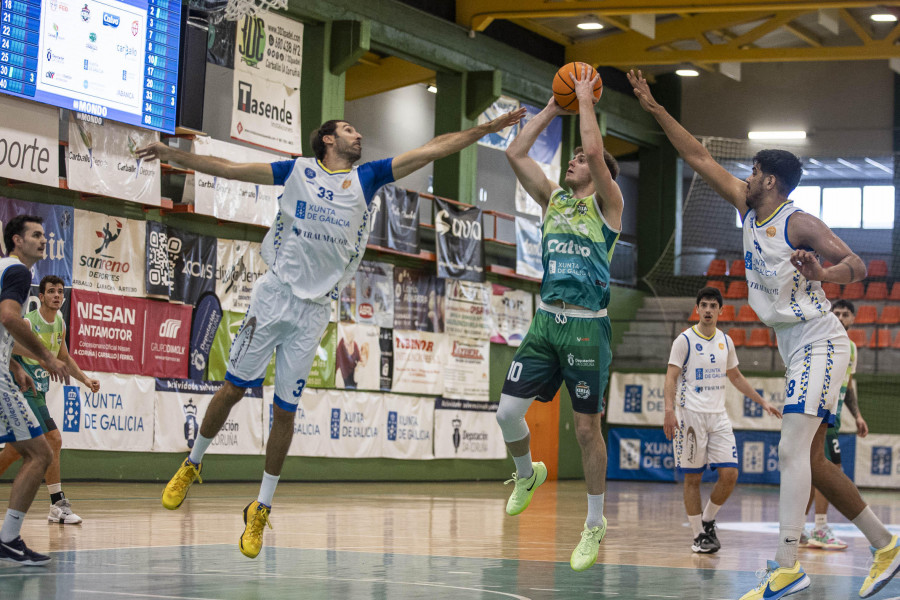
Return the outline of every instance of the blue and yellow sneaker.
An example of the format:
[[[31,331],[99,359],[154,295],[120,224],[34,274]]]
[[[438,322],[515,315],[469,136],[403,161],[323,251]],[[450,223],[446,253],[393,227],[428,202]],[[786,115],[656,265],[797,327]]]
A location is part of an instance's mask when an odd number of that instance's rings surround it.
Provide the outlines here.
[[[769,560],[765,570],[758,571],[757,575],[760,579],[759,585],[741,597],[740,600],[776,600],[785,596],[793,594],[809,587],[810,581],[798,560],[791,569],[779,567],[778,563]]]
[[[570,558],[570,565],[572,569],[579,572],[586,570],[595,564],[598,558],[600,544],[605,535],[607,528],[607,519],[602,516],[602,525],[591,528],[586,525],[581,535],[582,539],[573,551]]]
[[[512,515],[517,515],[524,511],[528,506],[537,488],[546,481],[548,473],[547,469],[543,462],[532,462],[533,472],[531,476],[527,479],[519,478],[517,473],[513,473],[512,478],[503,484],[515,483],[515,487],[508,501],[506,509],[507,514]]]
[[[878,592],[895,576],[900,568],[900,539],[895,535],[892,539],[890,544],[881,549],[870,548],[873,554],[873,562],[869,574],[866,578],[859,592],[860,597],[868,597]]]
[[[176,473],[168,483],[165,488],[162,495],[162,505],[167,509],[174,510],[180,507],[184,500],[192,483],[196,480],[202,482],[200,475],[202,468],[202,464],[194,465],[187,457]]]
[[[239,544],[240,550],[244,555],[250,558],[254,558],[261,552],[264,528],[267,524],[271,530],[272,525],[269,519],[271,507],[262,504],[257,501],[253,501],[244,509],[243,513],[245,525],[245,529],[240,538]]]

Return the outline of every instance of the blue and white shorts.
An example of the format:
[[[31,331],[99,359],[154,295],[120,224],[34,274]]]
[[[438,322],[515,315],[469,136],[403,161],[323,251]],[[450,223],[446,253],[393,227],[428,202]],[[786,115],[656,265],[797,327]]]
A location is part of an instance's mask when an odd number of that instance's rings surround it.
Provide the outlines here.
[[[17,442],[26,441],[37,437],[43,434],[40,423],[29,406],[28,402],[15,383],[7,367],[0,378],[0,443]]]
[[[331,315],[331,302],[315,302],[299,298],[293,294],[290,287],[268,272],[257,281],[252,293],[250,305],[240,329],[231,346],[228,368],[225,379],[235,385],[244,388],[262,385],[272,353],[276,353],[274,403],[280,408],[292,412],[296,410],[321,339]]]
[[[676,407],[677,425],[673,444],[675,463],[679,471],[686,473],[702,473],[707,467],[714,468],[738,467],[735,438],[731,423],[725,411],[710,413],[693,411],[682,407]]]

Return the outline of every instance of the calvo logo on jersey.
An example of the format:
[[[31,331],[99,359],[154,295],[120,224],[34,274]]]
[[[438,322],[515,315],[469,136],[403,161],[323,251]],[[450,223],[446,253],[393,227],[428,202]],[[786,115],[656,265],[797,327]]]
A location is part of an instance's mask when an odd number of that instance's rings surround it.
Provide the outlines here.
[[[590,247],[580,245],[571,240],[568,241],[552,239],[548,241],[547,248],[548,252],[553,253],[560,253],[565,254],[580,255],[585,258],[590,257],[591,253]]]
[[[625,385],[624,404],[624,412],[629,413],[642,413],[642,397],[643,385]]]
[[[453,217],[445,210],[439,210],[435,217],[435,227],[438,234],[443,235],[451,233],[454,237],[477,240],[482,240],[482,230],[481,223],[477,221],[469,221]]]

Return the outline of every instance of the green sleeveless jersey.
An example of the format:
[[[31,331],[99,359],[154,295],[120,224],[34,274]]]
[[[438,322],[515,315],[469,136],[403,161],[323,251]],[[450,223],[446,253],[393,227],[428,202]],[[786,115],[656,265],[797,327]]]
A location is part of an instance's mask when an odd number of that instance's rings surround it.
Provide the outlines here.
[[[610,298],[609,284],[610,263],[619,234],[606,224],[593,197],[578,199],[561,189],[557,189],[550,198],[542,227],[542,260],[544,271],[541,287],[541,299],[546,302],[560,300],[566,303],[581,306],[595,311],[607,308]]]
[[[24,318],[29,321],[33,332],[50,351],[53,356],[57,356],[65,338],[65,322],[58,311],[53,323],[47,323],[40,314],[39,308],[26,314]],[[41,395],[45,394],[49,389],[49,373],[39,365],[37,361],[26,357],[16,356],[15,358],[20,362],[34,381],[37,392]]]

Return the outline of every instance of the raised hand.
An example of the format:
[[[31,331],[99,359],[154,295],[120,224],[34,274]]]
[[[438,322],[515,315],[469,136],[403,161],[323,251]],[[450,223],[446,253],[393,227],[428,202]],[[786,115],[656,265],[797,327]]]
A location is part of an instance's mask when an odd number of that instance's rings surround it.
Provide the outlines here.
[[[153,143],[138,149],[135,152],[136,157],[140,159],[151,160],[158,159],[162,161],[167,159],[170,153],[169,150],[169,146],[161,142],[153,142]]]
[[[799,249],[792,253],[790,260],[791,264],[808,280],[815,281],[823,281],[825,269],[821,266],[815,253]]]
[[[526,113],[526,107],[520,107],[519,109],[504,114],[490,121],[488,125],[491,132],[495,133],[515,124],[519,123]]]
[[[648,112],[654,112],[662,107],[654,99],[650,91],[649,85],[639,69],[636,74],[633,69],[627,73],[627,77],[634,89],[634,95],[638,98],[643,109]]]
[[[594,70],[594,77],[588,78],[588,65],[582,62],[578,80],[570,72],[569,76],[573,84],[576,95],[580,103],[590,101],[591,105],[596,104],[600,98],[594,96],[594,88],[601,76]]]

